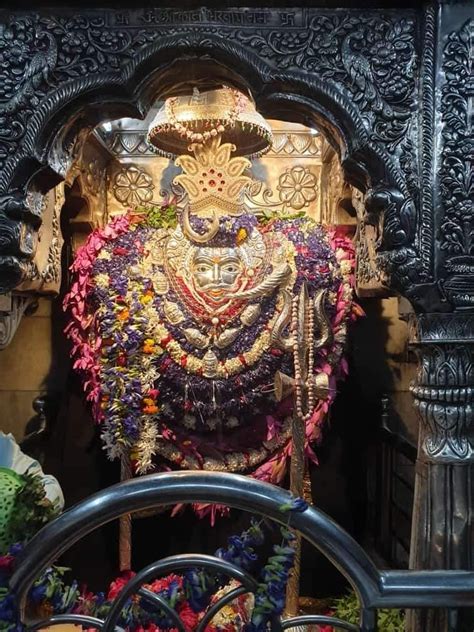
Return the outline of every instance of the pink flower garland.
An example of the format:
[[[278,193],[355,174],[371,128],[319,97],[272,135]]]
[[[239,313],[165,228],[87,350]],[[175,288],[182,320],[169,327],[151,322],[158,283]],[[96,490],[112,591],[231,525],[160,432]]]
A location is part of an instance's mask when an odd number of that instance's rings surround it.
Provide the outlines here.
[[[143,217],[130,212],[112,220],[105,228],[95,230],[89,237],[84,246],[79,249],[71,269],[75,274],[75,279],[64,301],[64,308],[71,313],[71,321],[64,331],[73,342],[72,355],[75,359],[73,366],[84,375],[84,389],[87,395],[87,400],[92,402],[94,417],[99,422],[104,418],[100,406],[101,383],[99,359],[102,343],[100,336],[95,333],[94,315],[87,312],[87,300],[93,288],[92,273],[95,261],[106,243],[113,240],[130,230],[133,224],[143,221]],[[353,243],[335,229],[329,231],[329,239],[342,273],[343,279],[337,291],[336,312],[332,323],[334,331],[334,341],[332,347],[323,351],[323,357],[335,353],[341,357],[338,366],[334,367],[328,362],[320,361],[316,372],[325,372],[329,379],[329,396],[327,400],[319,401],[312,415],[306,423],[306,454],[310,460],[317,463],[317,458],[310,445],[320,439],[320,429],[330,405],[334,399],[337,380],[346,375],[348,370],[346,361],[342,354],[342,344],[337,341],[337,334],[346,327],[347,322],[364,313],[352,300],[354,281],[355,256]],[[280,483],[285,475],[287,459],[291,456],[291,441],[283,448],[249,475],[255,478],[276,484]],[[270,414],[267,418],[268,433],[270,437],[275,431],[276,421]],[[209,507],[201,506],[202,513],[207,513]]]
[[[128,213],[114,218],[106,227],[94,230],[89,236],[85,244],[78,250],[74,261],[70,268],[75,274],[75,279],[71,286],[69,293],[64,297],[63,310],[70,312],[71,320],[64,330],[67,336],[73,343],[71,355],[76,358],[73,364],[73,368],[78,370],[85,376],[84,389],[87,395],[86,399],[92,402],[95,420],[100,420],[102,416],[99,403],[101,385],[100,380],[100,367],[98,361],[102,342],[99,336],[94,337],[90,335],[93,330],[94,315],[87,312],[87,299],[93,288],[91,275],[94,264],[105,243],[115,239],[129,230],[134,216]]]

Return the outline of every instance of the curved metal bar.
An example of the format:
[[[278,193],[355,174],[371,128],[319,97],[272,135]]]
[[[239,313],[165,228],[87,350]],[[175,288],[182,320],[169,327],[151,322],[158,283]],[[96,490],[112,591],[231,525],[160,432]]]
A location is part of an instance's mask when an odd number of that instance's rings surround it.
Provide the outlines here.
[[[433,607],[434,603],[438,607],[474,607],[474,571],[441,570],[409,571],[391,570],[392,571],[380,571],[381,587],[380,593],[375,599],[371,607],[380,608],[406,608]]]
[[[355,625],[333,617],[321,615],[304,615],[295,617],[282,621],[282,629],[285,630],[296,627],[320,624],[329,625],[335,628],[337,628],[351,632],[360,632],[359,626]]]
[[[368,608],[362,607],[360,614],[360,632],[376,632],[377,628],[377,624],[378,614],[377,610],[373,608]]]
[[[95,628],[100,630],[103,628],[104,622],[100,619],[91,616],[76,614],[65,614],[63,615],[55,615],[45,620],[36,623],[28,627],[28,631],[40,630],[45,628],[63,624],[71,624],[87,626],[89,628]],[[122,628],[117,627],[115,632],[124,632]]]
[[[204,616],[199,623],[196,629],[196,632],[203,632],[208,624],[210,623],[216,614],[226,605],[231,602],[238,597],[249,592],[244,586],[240,586],[230,591],[222,597],[209,608]]]
[[[212,556],[201,554],[183,554],[168,557],[150,564],[134,576],[124,587],[115,600],[108,614],[103,627],[103,632],[113,632],[121,612],[126,602],[130,596],[137,592],[142,584],[153,579],[158,575],[164,575],[168,573],[191,567],[207,568],[229,576],[239,581],[248,591],[255,592],[258,586],[257,582],[249,573],[226,561]]]
[[[34,536],[22,552],[18,565],[10,581],[10,587],[17,595],[21,616],[24,617],[27,593],[33,584],[36,576],[72,545],[90,532],[123,514],[169,504],[202,502],[222,504],[254,513],[292,527],[328,558],[348,580],[358,595],[363,606],[373,606],[381,597],[381,575],[360,545],[329,517],[314,507],[310,507],[304,512],[283,512],[280,507],[292,502],[293,498],[288,491],[245,476],[220,472],[184,472],[170,472],[146,476],[120,483],[97,493],[68,510]],[[474,591],[474,572],[471,583]]]
[[[162,610],[174,623],[180,632],[186,632],[184,625],[181,619],[176,611],[168,604],[164,598],[159,595],[154,593],[149,590],[142,587],[138,591],[138,595],[150,603]]]

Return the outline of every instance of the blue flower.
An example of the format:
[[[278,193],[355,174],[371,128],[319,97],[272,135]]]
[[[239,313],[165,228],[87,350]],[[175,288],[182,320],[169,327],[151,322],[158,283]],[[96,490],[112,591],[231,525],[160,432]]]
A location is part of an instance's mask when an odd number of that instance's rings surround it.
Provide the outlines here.
[[[216,583],[215,579],[195,569],[190,569],[185,572],[183,579],[183,586],[186,597],[193,611],[200,612],[206,609],[209,604],[212,595],[216,589]]]
[[[132,415],[128,415],[123,419],[124,431],[126,436],[132,439],[138,439],[138,430],[137,421]]]
[[[35,584],[31,590],[29,595],[31,599],[35,602],[39,604],[40,603],[45,599],[47,591],[46,586],[41,584]]]
[[[9,554],[14,556],[18,556],[22,550],[23,548],[23,544],[19,543],[14,543],[16,544],[12,544],[9,549]]]
[[[0,629],[5,629],[9,632],[15,630],[19,630],[23,628],[17,626],[17,613],[16,604],[13,595],[8,593],[5,588],[0,591]],[[7,623],[7,627],[3,627],[3,623]]]
[[[291,543],[295,537],[288,528],[281,527],[281,533],[283,540],[282,544],[273,546],[274,554],[268,560],[262,571],[258,590],[255,595],[255,605],[250,626],[247,628],[251,632],[263,632],[272,617],[280,615],[283,611],[286,598],[286,588],[290,571],[293,566],[295,557],[295,550]],[[290,509],[293,504],[289,504]]]
[[[245,570],[249,569],[257,559],[257,555],[255,554],[251,545],[245,538],[237,536],[231,536],[228,540],[229,545],[227,549],[220,549],[216,552],[216,556],[224,560],[236,565]]]
[[[267,597],[273,607],[272,608],[272,614],[282,614],[285,605],[286,595],[286,581],[274,581],[267,582],[266,589],[267,587]]]
[[[279,507],[280,511],[285,512],[290,512],[288,511],[294,512],[301,513],[307,510],[308,506],[309,506],[307,502],[303,499],[298,497],[294,499],[289,503],[285,503]]]

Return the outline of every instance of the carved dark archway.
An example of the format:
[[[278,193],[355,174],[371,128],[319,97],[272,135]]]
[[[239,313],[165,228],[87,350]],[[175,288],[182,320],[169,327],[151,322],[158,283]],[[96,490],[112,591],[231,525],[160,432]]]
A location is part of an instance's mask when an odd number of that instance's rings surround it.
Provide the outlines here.
[[[473,568],[474,498],[472,475],[474,460],[474,317],[474,214],[472,210],[472,126],[470,117],[473,16],[470,0],[431,0],[421,9],[362,8],[216,9],[126,9],[0,13],[0,293],[14,289],[22,279],[34,281],[39,273],[33,262],[37,231],[41,221],[41,194],[64,177],[85,133],[102,120],[127,115],[143,117],[154,99],[177,83],[175,60],[181,60],[181,69],[209,63],[221,79],[249,87],[262,114],[318,126],[338,150],[347,178],[366,194],[358,232],[358,284],[368,282],[405,295],[421,315],[413,320],[412,338],[420,355],[420,372],[414,393],[421,417],[417,493],[412,552],[412,566]],[[440,619],[410,623],[410,630],[447,631],[448,619],[443,615]],[[367,266],[366,228],[375,234],[376,267]],[[449,629],[453,629],[455,614],[451,614]]]
[[[367,193],[367,221],[383,228],[379,242],[379,262],[392,287],[409,294],[417,273],[417,253],[412,244],[416,226],[416,202],[411,187],[416,171],[416,153],[407,141],[407,130],[414,121],[416,100],[414,75],[392,68],[385,59],[367,57],[367,40],[372,51],[398,38],[401,42],[391,52],[414,69],[417,58],[414,41],[416,20],[414,15],[406,18],[374,12],[365,17],[345,13],[338,20],[318,11],[313,14],[285,11],[277,15],[300,22],[300,28],[287,31],[282,23],[278,29],[228,28],[180,26],[155,28],[109,26],[110,18],[97,13],[78,17],[49,16],[17,17],[11,19],[9,31],[24,39],[31,57],[12,97],[0,105],[5,119],[11,121],[11,137],[1,137],[7,155],[0,176],[4,220],[1,241],[3,256],[0,260],[0,289],[12,289],[20,280],[35,273],[31,266],[36,229],[41,220],[35,207],[28,202],[27,191],[48,189],[64,176],[79,131],[94,126],[107,118],[129,115],[143,117],[155,99],[176,84],[172,64],[183,57],[191,69],[195,62],[213,60],[215,72],[231,82],[247,84],[263,114],[319,126],[339,152],[348,180]],[[271,22],[276,16],[269,11],[249,11],[244,14]],[[394,81],[405,94],[393,96]]]

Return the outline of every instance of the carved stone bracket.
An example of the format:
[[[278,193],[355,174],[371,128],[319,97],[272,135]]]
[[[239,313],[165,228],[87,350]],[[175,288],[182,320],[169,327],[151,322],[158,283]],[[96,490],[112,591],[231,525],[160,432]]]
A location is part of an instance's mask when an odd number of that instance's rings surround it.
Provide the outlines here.
[[[377,261],[378,267],[386,273],[389,285],[403,294],[409,294],[411,288],[419,278],[419,261],[417,253],[413,246],[413,233],[416,223],[415,219],[416,211],[412,199],[403,194],[401,190],[394,187],[378,186],[368,192],[365,201],[365,207],[364,224],[374,226],[378,235],[376,243]]]
[[[471,313],[454,313],[452,314],[426,314],[413,317],[411,324],[411,345],[415,350],[419,359],[418,377],[412,389],[419,412],[422,424],[420,435],[420,458],[426,461],[451,464],[464,463],[474,463],[474,319]]]
[[[30,305],[35,302],[35,298],[30,296],[13,295],[7,296],[3,295],[3,300],[0,304],[0,351],[9,345],[13,338],[21,321],[23,315]]]

